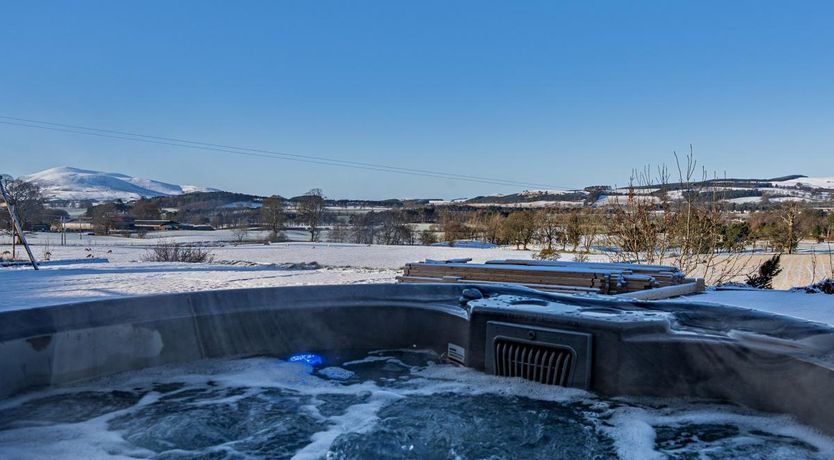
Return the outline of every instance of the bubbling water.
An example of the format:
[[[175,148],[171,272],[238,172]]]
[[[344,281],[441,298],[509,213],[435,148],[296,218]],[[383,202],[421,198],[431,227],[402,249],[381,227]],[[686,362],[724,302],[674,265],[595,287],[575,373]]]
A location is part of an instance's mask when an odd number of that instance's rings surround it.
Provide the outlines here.
[[[358,355],[348,352],[326,355],[321,366],[266,357],[231,360],[210,360],[131,372],[83,384],[36,392],[0,402],[0,458],[30,459],[83,458],[228,459],[261,458],[275,459],[424,458],[472,459],[476,458],[623,459],[677,458],[812,459],[834,458],[834,441],[783,416],[764,415],[733,406],[697,401],[642,399],[607,399],[579,390],[545,386],[516,379],[500,378],[444,364],[432,351],[390,350]]]

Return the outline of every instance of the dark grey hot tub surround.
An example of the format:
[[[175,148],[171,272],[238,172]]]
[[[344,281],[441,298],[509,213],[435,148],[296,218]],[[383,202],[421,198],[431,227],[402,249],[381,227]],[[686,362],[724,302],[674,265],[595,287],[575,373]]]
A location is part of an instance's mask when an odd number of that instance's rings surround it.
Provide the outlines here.
[[[429,348],[444,353],[450,350],[469,367],[542,381],[558,381],[563,374],[545,374],[546,365],[569,373],[561,381],[609,396],[621,395],[707,398],[732,402],[760,410],[790,414],[828,434],[834,434],[834,327],[744,309],[704,303],[652,302],[544,293],[527,289],[491,285],[425,284],[381,284],[375,285],[309,286],[212,291],[109,299],[0,313],[0,398],[46,386],[75,382],[140,368],[202,359],[262,355],[285,357],[291,353],[347,349]]]

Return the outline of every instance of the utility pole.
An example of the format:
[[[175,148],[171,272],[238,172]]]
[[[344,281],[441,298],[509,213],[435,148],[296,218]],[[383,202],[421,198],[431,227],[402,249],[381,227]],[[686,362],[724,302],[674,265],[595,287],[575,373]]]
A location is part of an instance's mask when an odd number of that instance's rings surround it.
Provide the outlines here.
[[[60,219],[61,231],[61,246],[65,246],[67,244],[66,235],[65,219],[62,215]]]
[[[16,214],[14,206],[9,199],[7,193],[5,186],[6,178],[7,176],[0,176],[0,196],[3,200],[10,215],[13,226],[13,248],[15,243],[15,233],[23,245],[28,255],[30,262],[35,270],[39,270],[37,262],[27,242]]]

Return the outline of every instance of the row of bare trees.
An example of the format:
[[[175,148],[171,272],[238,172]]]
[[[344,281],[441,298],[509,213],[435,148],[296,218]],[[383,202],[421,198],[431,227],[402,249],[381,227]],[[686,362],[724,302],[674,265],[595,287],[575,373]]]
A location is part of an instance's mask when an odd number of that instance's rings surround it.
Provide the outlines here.
[[[611,253],[613,259],[642,263],[675,265],[686,273],[704,277],[714,284],[736,279],[750,267],[748,263],[758,242],[764,241],[766,248],[781,253],[794,253],[802,239],[810,237],[821,242],[834,237],[834,215],[811,207],[800,201],[787,201],[747,217],[731,211],[723,190],[709,185],[707,172],[703,167],[699,168],[691,150],[683,159],[675,155],[678,182],[671,183],[667,167],[659,167],[655,176],[651,176],[649,168],[633,173],[627,197],[619,202],[611,203],[605,230],[607,245],[618,250]]]
[[[314,188],[296,200],[295,222],[305,226],[309,233],[311,241],[320,241],[322,229],[327,219],[326,199],[321,189]],[[270,232],[268,237],[270,241],[279,241],[284,239],[283,231],[287,220],[287,211],[284,199],[276,195],[273,195],[264,199],[259,213],[260,223],[266,227]]]
[[[445,242],[452,243],[457,240],[474,239],[498,245],[513,245],[520,249],[529,249],[531,245],[536,244],[545,251],[552,252],[560,247],[562,251],[588,252],[599,240],[606,214],[605,210],[593,208],[567,208],[549,207],[514,211],[509,213],[492,211],[459,212],[447,211],[441,215],[437,227]]]
[[[394,210],[385,212],[372,212],[354,215],[345,221],[339,221],[332,226],[329,237],[330,241],[346,243],[398,245],[431,244],[437,241],[426,234],[417,232],[411,218],[404,212],[400,210]]]

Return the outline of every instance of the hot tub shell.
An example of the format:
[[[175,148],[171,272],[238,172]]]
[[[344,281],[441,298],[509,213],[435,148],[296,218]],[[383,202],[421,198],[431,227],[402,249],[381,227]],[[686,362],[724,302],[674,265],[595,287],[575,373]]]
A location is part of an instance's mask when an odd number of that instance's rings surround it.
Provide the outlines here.
[[[391,285],[309,286],[215,291],[110,299],[0,313],[0,398],[43,387],[81,381],[145,367],[203,359],[264,355],[283,357],[293,353],[327,350],[425,348],[447,354],[451,349],[464,366],[494,372],[494,340],[489,331],[506,324],[528,335],[527,342],[543,341],[548,331],[588,338],[588,352],[576,356],[578,369],[586,374],[571,383],[611,397],[619,395],[708,398],[736,403],[759,410],[790,414],[828,434],[834,434],[834,330],[829,326],[737,308],[710,304],[630,301],[552,294],[498,285]]]

